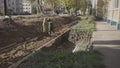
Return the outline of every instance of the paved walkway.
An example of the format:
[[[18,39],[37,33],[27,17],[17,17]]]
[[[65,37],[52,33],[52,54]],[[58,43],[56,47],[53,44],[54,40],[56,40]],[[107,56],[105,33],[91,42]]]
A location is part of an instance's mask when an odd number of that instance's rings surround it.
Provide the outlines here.
[[[96,22],[96,26],[97,30],[95,33],[94,31],[93,38],[94,43],[93,41],[94,49],[99,51],[104,55],[103,59],[104,57],[104,63],[106,66],[106,68],[120,68],[120,31],[117,30],[108,24],[104,22]]]

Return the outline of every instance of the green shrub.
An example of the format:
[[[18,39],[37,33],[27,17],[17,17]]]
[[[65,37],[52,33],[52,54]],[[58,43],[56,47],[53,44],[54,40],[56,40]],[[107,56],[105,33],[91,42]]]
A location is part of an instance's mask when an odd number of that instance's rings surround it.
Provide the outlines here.
[[[38,52],[32,56],[27,60],[25,61],[18,67],[16,68],[104,68],[103,64],[100,62],[102,61],[101,57],[99,53],[94,51],[95,52],[80,52],[74,53],[66,51],[61,52],[57,52],[57,51],[55,52],[47,52],[49,53],[45,52]]]
[[[84,30],[90,31],[91,32],[95,31],[95,24],[94,17],[92,16],[90,16],[86,19],[84,19],[77,24],[73,29]]]

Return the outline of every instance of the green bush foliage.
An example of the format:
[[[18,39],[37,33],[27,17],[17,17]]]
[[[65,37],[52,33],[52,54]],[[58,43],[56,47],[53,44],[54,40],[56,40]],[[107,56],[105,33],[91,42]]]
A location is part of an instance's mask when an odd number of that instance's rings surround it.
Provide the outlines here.
[[[27,60],[25,61],[20,65],[19,66],[18,68],[104,68],[103,64],[100,62],[102,61],[101,57],[99,53],[94,51],[93,53],[93,51],[89,52],[80,52],[74,53],[66,51],[60,52],[57,51],[53,52],[40,52],[40,51],[36,53]]]
[[[95,31],[95,24],[94,17],[92,16],[88,16],[88,17],[79,22],[74,28],[74,29],[81,30],[85,30],[91,32]]]

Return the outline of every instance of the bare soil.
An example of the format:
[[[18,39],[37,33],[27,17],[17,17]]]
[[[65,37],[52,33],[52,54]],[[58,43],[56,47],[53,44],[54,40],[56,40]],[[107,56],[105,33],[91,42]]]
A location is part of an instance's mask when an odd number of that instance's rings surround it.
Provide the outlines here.
[[[40,47],[47,42],[56,37],[62,33],[67,29],[69,28],[69,26],[72,22],[73,21],[77,19],[77,17],[73,17],[69,16],[65,17],[60,17],[56,16],[58,17],[51,17],[52,20],[54,24],[55,29],[55,33],[51,36],[45,35],[47,34],[42,33],[42,22],[43,18],[39,18],[25,19],[18,19],[13,21],[15,22],[11,23],[5,23],[1,21],[0,22],[0,68],[6,68],[16,62],[29,54],[35,50]]]

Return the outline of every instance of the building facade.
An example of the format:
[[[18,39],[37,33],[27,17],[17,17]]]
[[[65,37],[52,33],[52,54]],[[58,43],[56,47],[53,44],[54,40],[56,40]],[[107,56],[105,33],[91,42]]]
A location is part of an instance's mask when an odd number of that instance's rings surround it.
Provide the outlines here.
[[[7,10],[8,14],[14,14],[16,11],[16,6],[17,8],[16,1],[17,0],[7,0]]]
[[[117,29],[120,29],[120,0],[96,0],[97,3],[91,3],[96,6],[93,7],[96,9],[96,16],[101,17],[106,21],[107,21],[107,23],[113,26]],[[91,1],[93,2],[94,0]],[[98,5],[95,5],[96,4]]]
[[[110,24],[114,26],[118,29],[120,29],[120,0],[109,0],[106,4],[108,5],[106,6],[107,8],[106,7],[107,11],[106,12],[106,16],[105,20]]]
[[[106,11],[107,15],[107,19],[118,22],[120,22],[120,0],[110,0],[107,5],[107,13]]]
[[[22,4],[21,11],[23,8],[23,12],[28,13],[32,13],[32,5],[30,1],[28,0],[22,0]]]
[[[32,12],[32,5],[30,1],[31,0],[7,0],[7,13],[12,15],[15,14],[31,14]],[[3,13],[4,11],[4,0],[0,0],[0,14],[5,14]]]

